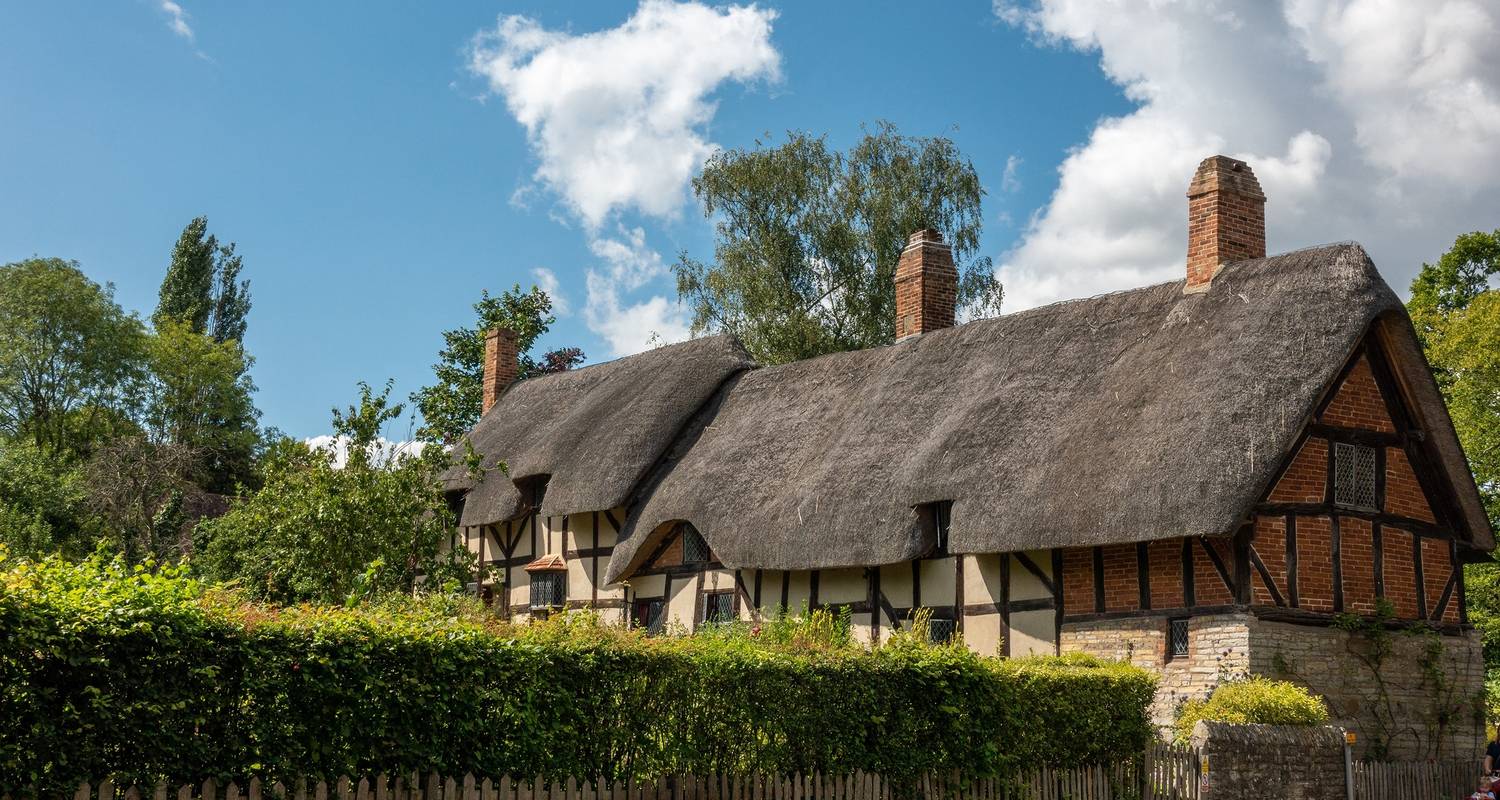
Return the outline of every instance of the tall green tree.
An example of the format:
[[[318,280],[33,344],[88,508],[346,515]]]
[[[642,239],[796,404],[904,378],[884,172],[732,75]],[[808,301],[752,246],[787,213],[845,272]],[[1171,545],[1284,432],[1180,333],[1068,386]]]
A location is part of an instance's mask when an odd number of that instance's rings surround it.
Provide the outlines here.
[[[1464,233],[1433,263],[1424,265],[1412,284],[1408,308],[1445,400],[1483,498],[1492,528],[1500,524],[1500,290],[1492,287],[1493,277],[1500,272],[1500,231]],[[1490,683],[1500,685],[1500,563],[1491,560],[1465,566],[1465,585],[1471,621],[1481,630]]]
[[[959,300],[969,317],[998,313],[1002,293],[989,259],[978,255],[984,190],[971,162],[947,139],[903,137],[893,125],[882,121],[845,154],[829,149],[825,137],[792,131],[780,145],[757,141],[754,150],[722,150],[710,158],[692,186],[707,215],[716,218],[715,264],[705,264],[683,254],[674,266],[680,298],[692,309],[694,333],[718,330],[733,332],[761,363],[783,363],[827,353],[883,345],[894,341],[895,267],[909,234],[923,228],[937,228],[951,246],[960,275]]]
[[[556,322],[551,298],[536,285],[525,291],[517,284],[497,297],[491,297],[486,289],[473,308],[477,319],[474,327],[461,327],[443,332],[444,346],[439,352],[439,362],[432,366],[436,382],[413,393],[411,399],[421,413],[425,424],[416,433],[423,440],[451,444],[471,429],[481,416],[484,342],[486,332],[495,327],[508,328],[517,334],[519,379],[571,369],[584,361],[583,351],[575,347],[556,349],[537,356],[532,354],[537,341]]]
[[[197,333],[210,335],[219,342],[243,339],[250,304],[249,282],[239,278],[243,260],[235,251],[235,244],[221,245],[213,234],[208,233],[206,217],[196,217],[186,226],[173,249],[170,264],[159,291],[159,302],[151,320],[157,328],[169,319],[184,323]]]
[[[86,453],[105,429],[115,428],[131,412],[133,391],[144,373],[145,332],[139,319],[123,311],[113,298],[113,287],[88,280],[75,263],[53,258],[36,258],[0,266],[0,435],[28,438],[38,447],[64,458]]]
[[[466,549],[451,547],[455,521],[445,500],[438,476],[449,463],[441,447],[426,447],[421,454],[388,452],[380,448],[382,427],[402,414],[402,405],[389,403],[389,382],[380,393],[361,383],[359,403],[333,414],[333,429],[346,446],[346,459],[340,467],[331,450],[312,450],[302,443],[284,440],[271,447],[264,461],[264,485],[256,494],[236,503],[226,515],[199,524],[195,540],[195,566],[214,579],[236,581],[253,596],[280,602],[337,602],[387,592],[410,592],[422,580],[429,586],[472,579],[472,561]]]
[[[5,544],[13,554],[39,556],[58,551],[75,556],[82,556],[91,546],[96,529],[92,524],[92,512],[86,502],[86,484],[81,470],[74,464],[38,447],[27,438],[9,439],[0,438],[0,544]]]
[[[216,341],[213,336],[193,331],[188,324],[165,317],[147,343],[150,377],[145,384],[143,423],[155,442],[180,446],[192,454],[194,465],[189,476],[196,484],[211,492],[230,493],[238,483],[252,481],[254,454],[260,440],[257,425],[259,414],[251,399],[255,387],[249,375],[250,360],[238,340]]]

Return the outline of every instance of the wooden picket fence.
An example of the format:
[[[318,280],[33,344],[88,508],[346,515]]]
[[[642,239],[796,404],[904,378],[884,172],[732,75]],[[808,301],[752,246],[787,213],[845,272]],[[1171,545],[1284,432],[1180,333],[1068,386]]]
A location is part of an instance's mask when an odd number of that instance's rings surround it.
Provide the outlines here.
[[[1399,762],[1393,763],[1357,762],[1353,765],[1354,797],[1358,800],[1452,800],[1469,797],[1476,789],[1482,772],[1482,762],[1470,760],[1438,762]]]
[[[593,783],[570,778],[561,781],[477,778],[469,774],[461,778],[409,775],[316,781],[264,782],[256,776],[243,783],[208,779],[196,784],[175,786],[161,783],[149,787],[117,785],[109,780],[79,785],[71,800],[914,800],[1198,800],[1195,753],[1187,748],[1153,747],[1144,759],[1111,765],[1068,769],[1039,768],[1013,778],[961,781],[927,775],[914,786],[899,790],[881,776],[857,772],[843,776],[807,775],[775,776],[676,776],[649,783]]]

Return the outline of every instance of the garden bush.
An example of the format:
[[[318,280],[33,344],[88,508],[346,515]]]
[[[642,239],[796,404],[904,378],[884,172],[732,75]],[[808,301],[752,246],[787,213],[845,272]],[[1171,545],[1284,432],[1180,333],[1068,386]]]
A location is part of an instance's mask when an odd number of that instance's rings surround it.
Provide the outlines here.
[[[749,626],[729,626],[710,635],[651,638],[597,624],[585,613],[531,626],[507,626],[467,599],[441,597],[392,601],[353,608],[260,606],[191,579],[181,568],[130,568],[117,561],[5,561],[0,559],[0,790],[65,788],[83,778],[143,781],[420,771],[617,778],[720,771],[873,771],[901,780],[931,769],[992,776],[1020,766],[1116,761],[1139,753],[1152,734],[1146,712],[1155,678],[1126,664],[1050,659],[997,660],[908,638],[875,649],[781,629],[777,638]]]
[[[1314,725],[1328,722],[1328,710],[1323,700],[1302,687],[1290,682],[1273,680],[1257,676],[1228,682],[1218,685],[1207,700],[1195,699],[1186,701],[1179,709],[1175,725],[1175,739],[1180,743],[1187,743],[1197,722],[1201,720],[1245,724]]]

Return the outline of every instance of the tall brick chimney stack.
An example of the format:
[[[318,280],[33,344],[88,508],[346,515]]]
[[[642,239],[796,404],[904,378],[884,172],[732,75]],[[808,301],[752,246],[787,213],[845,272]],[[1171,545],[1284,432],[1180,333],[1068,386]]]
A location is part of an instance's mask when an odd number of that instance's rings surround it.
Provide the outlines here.
[[[951,249],[936,230],[924,229],[911,234],[898,262],[895,277],[896,301],[896,341],[954,325],[958,283],[958,274],[953,261]]]
[[[497,327],[486,332],[483,375],[482,413],[487,413],[495,404],[502,393],[515,381],[519,374],[517,333],[505,328]]]
[[[1266,257],[1264,212],[1265,196],[1250,167],[1245,162],[1220,155],[1202,160],[1188,189],[1189,218],[1186,293],[1206,291],[1220,266],[1227,263]]]

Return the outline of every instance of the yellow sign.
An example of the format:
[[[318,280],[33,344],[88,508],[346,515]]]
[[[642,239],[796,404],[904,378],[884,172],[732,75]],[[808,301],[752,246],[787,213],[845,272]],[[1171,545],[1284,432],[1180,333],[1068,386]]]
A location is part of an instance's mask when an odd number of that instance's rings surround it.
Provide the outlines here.
[[[1346,732],[1345,734],[1346,744],[1351,746],[1355,745],[1357,738],[1355,732]]]

